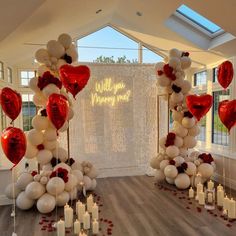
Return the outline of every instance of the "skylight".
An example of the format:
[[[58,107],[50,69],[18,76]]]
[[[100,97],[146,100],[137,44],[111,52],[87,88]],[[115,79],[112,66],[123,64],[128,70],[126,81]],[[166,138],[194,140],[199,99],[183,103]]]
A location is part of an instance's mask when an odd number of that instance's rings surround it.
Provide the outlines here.
[[[199,26],[208,31],[209,33],[214,34],[219,31],[222,30],[219,26],[214,23],[198,13],[187,6],[183,4],[183,5],[180,6],[176,11]]]

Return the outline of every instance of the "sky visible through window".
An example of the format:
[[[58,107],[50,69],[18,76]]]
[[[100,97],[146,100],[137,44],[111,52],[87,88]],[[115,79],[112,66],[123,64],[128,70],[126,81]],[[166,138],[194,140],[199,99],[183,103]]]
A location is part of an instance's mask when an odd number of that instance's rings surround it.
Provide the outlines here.
[[[101,56],[109,57],[113,57],[116,62],[119,57],[125,57],[132,62],[138,62],[138,43],[118,32],[111,27],[107,26],[107,27],[101,29],[93,33],[78,40],[77,43],[78,46],[82,46],[78,48],[79,56],[79,62],[92,62]],[[145,50],[145,62],[150,63],[155,63],[162,60],[162,58],[156,54],[149,50]],[[89,48],[83,48],[84,45]],[[106,48],[100,48],[104,46]]]
[[[211,33],[216,33],[218,31],[222,29],[217,25],[203,16],[198,13],[185,5],[181,5],[176,11],[180,13],[189,19],[196,23],[207,30]]]

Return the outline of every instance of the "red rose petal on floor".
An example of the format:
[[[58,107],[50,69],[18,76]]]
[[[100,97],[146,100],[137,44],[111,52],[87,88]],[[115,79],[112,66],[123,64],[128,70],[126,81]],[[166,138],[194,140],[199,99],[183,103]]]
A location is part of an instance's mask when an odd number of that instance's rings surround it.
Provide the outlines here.
[[[100,218],[100,221],[103,221],[103,218]]]
[[[216,217],[219,215],[215,214],[213,215]]]
[[[70,231],[66,230],[66,234],[70,233]]]
[[[42,231],[47,230],[45,228],[41,228]]]
[[[190,209],[191,208],[187,206],[186,209]]]
[[[109,235],[112,235],[112,233],[110,232],[106,233]]]
[[[197,211],[200,213],[202,210],[200,207],[196,207]]]
[[[114,225],[112,224],[108,225],[111,227],[114,227]]]
[[[40,225],[44,224],[42,223],[44,222],[39,222]]]
[[[227,227],[232,227],[232,225],[230,224],[226,224]]]
[[[99,228],[99,231],[103,230],[101,229],[103,228]]]
[[[106,219],[104,219],[104,222],[108,222],[108,220]]]
[[[97,211],[100,213],[101,211],[102,210]]]

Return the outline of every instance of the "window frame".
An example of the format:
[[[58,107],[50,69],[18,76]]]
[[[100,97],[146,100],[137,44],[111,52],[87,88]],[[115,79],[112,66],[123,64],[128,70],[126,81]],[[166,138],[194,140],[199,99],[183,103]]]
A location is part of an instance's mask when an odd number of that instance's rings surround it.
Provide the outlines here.
[[[28,88],[29,87],[29,83],[30,79],[34,77],[35,75],[35,70],[31,69],[20,69],[19,72],[19,81],[20,87]],[[21,75],[22,72],[26,72],[27,74],[27,78],[23,78]],[[23,85],[22,82],[22,80],[27,80],[28,82],[28,84],[27,85]],[[29,73],[32,72],[34,73],[34,76],[33,77],[29,77]]]
[[[1,60],[0,62],[0,79],[3,80],[4,80],[4,64]]]
[[[193,84],[194,87],[202,86],[206,86],[207,84],[207,70],[206,69],[204,70],[198,71],[194,73]],[[198,74],[204,73],[205,71],[206,75],[206,83],[202,84],[197,84],[197,78],[196,78]]]
[[[11,67],[7,67],[7,78],[9,83],[13,83],[13,71]]]

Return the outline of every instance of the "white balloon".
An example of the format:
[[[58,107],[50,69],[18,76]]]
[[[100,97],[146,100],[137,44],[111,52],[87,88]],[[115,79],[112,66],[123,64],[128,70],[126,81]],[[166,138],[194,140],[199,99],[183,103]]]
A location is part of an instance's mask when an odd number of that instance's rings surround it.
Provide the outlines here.
[[[34,116],[32,120],[32,124],[33,128],[39,131],[45,130],[47,129],[49,124],[48,119],[47,117],[39,115],[35,115],[37,116]]]
[[[182,147],[178,149],[180,150],[180,151],[179,155],[185,158],[185,156],[186,158],[188,154],[188,150],[186,148]]]
[[[40,63],[44,63],[48,62],[50,57],[49,58],[49,54],[47,50],[43,48],[39,49],[38,49],[35,54],[35,59]]]
[[[49,141],[53,141],[57,140],[58,137],[56,129],[51,128],[47,128],[49,129],[45,130],[43,137],[44,137],[44,140]]]
[[[191,136],[196,136],[200,134],[200,129],[198,125],[196,123],[192,128],[188,130],[188,134]]]
[[[153,157],[150,161],[150,166],[154,169],[159,169],[160,167],[160,162],[163,161],[158,159],[160,158],[156,157]]]
[[[37,202],[37,208],[40,213],[45,214],[50,212],[53,211],[56,205],[56,202],[55,197],[47,193],[46,193],[40,197]]]
[[[12,183],[8,185],[7,186],[5,189],[5,194],[9,199],[13,199],[18,198],[16,197],[20,194],[21,190],[17,187],[16,183]],[[13,189],[14,187],[14,191]]]
[[[167,165],[164,170],[164,173],[166,177],[174,179],[178,174],[178,172],[177,168],[173,165]]]
[[[164,171],[165,168],[168,164],[169,166],[169,160],[162,160],[160,163],[160,170]]]
[[[174,185],[174,179],[166,177],[165,180],[166,178],[167,183],[172,184],[170,185]]]
[[[181,165],[181,164],[185,162],[184,158],[180,156],[178,156],[173,159],[175,162],[175,166],[177,166],[177,167]]]
[[[97,182],[96,179],[92,179],[92,182],[90,190],[93,190],[91,191],[95,190],[96,186],[97,186]]]
[[[155,178],[155,182],[162,182],[165,178],[164,172],[161,170],[156,170],[154,180]]]
[[[30,143],[28,142],[27,141],[26,151],[24,157],[27,159],[32,159],[37,155],[38,151],[38,149]]]
[[[48,164],[43,165],[42,170],[45,171],[52,171],[53,169],[51,163],[46,163]]]
[[[176,135],[174,142],[174,145],[180,148],[182,145],[183,147],[183,138],[180,137]]]
[[[43,74],[47,71],[51,72],[49,68],[45,65],[40,65],[38,68],[38,74],[40,77],[44,75]]]
[[[92,185],[92,181],[91,180],[88,176],[84,176],[83,179],[84,186],[86,190],[89,190],[90,189]]]
[[[40,92],[40,90],[37,84],[38,84],[38,78],[36,77],[32,77],[34,78],[30,79],[29,84],[30,89],[32,89],[35,93]]]
[[[163,70],[163,68],[165,64],[164,62],[158,62],[157,64],[156,62],[155,68],[155,72],[157,72],[159,70]]]
[[[162,74],[159,78],[158,76],[157,82],[159,86],[164,87],[168,87],[166,86],[170,85],[171,81],[170,83],[170,79],[163,74],[163,76]]]
[[[66,54],[69,56],[71,56],[72,60],[72,62],[74,62],[78,60],[78,55],[76,47],[74,44],[71,44],[69,48],[66,50]]]
[[[185,172],[187,174],[190,176],[197,174],[196,173],[196,165],[192,162],[187,162],[188,167],[187,168]]]
[[[91,179],[93,179],[97,177],[98,175],[98,173],[95,167],[93,167],[89,169],[91,170],[87,171],[89,172],[85,174]]]
[[[77,186],[78,182],[77,178],[76,176],[72,174],[68,174],[68,180],[65,184],[65,191],[69,192]]]
[[[47,44],[47,49],[50,55],[59,59],[65,54],[65,50],[64,48],[58,41],[54,40],[50,40]]]
[[[65,60],[63,59],[59,59],[56,66],[57,68],[57,70],[59,70],[61,66],[65,65],[66,64],[67,64]]]
[[[58,38],[58,42],[66,49],[68,49],[72,43],[72,39],[71,36],[65,33],[61,34]]]
[[[160,137],[159,143],[160,147],[164,149],[166,149],[165,145],[166,141],[166,137],[162,137],[161,139]]]
[[[68,127],[69,129],[69,124],[66,120],[65,122],[61,128],[60,127],[59,132],[63,132],[67,131]]]
[[[48,178],[46,176],[42,176],[40,180],[40,182],[42,185],[46,185],[48,182]]]
[[[32,129],[28,132],[27,136],[27,140],[33,145],[37,146],[43,143],[43,136],[42,132],[38,131],[34,129]]]
[[[75,176],[76,176],[78,184],[82,182],[83,180],[83,173],[79,170],[72,170],[71,173],[72,174]]]
[[[70,197],[70,201],[71,199],[72,201],[76,199],[77,199],[78,190],[77,187],[74,187],[69,193]]]
[[[198,151],[195,151],[191,152],[189,156],[191,161],[193,162],[194,161],[198,159],[198,157],[201,153]]]
[[[175,48],[171,49],[169,52],[169,56],[171,57],[175,57],[180,58],[182,54],[182,52]]]
[[[50,95],[55,93],[56,94],[60,94],[60,89],[54,84],[48,84],[42,91],[45,97],[48,98]]]
[[[192,128],[195,124],[195,120],[192,116],[192,118],[185,117],[182,119],[182,123],[183,127],[187,128],[188,129]]]
[[[59,206],[65,206],[67,202],[68,203],[70,199],[70,196],[68,192],[64,191],[62,193],[57,196],[56,197],[56,205]]]
[[[43,106],[45,107],[47,103],[47,99],[44,97],[42,93],[35,93],[33,96],[33,101],[36,106]]]
[[[60,163],[56,165],[53,170],[55,171],[56,170],[59,168],[62,168],[67,170],[69,174],[71,170],[71,167],[64,163]]]
[[[68,120],[71,120],[74,116],[74,112],[72,108],[70,107],[69,107]]]
[[[183,90],[181,90],[183,94],[184,94],[188,93],[191,89],[191,87],[192,87],[190,82],[188,80],[184,80],[183,82],[182,89]]]
[[[187,135],[189,136],[184,137],[184,147],[189,148],[194,148],[195,147],[197,143],[196,139],[192,136],[191,136]]]
[[[170,157],[172,158],[178,156],[179,154],[179,148],[173,145],[169,146],[166,148],[166,154]]]
[[[170,101],[176,104],[177,103],[179,103],[183,101],[183,94],[181,92],[177,93],[173,92],[170,97]]]
[[[43,143],[45,149],[52,150],[53,150],[58,146],[58,142],[56,141],[46,141],[46,139]]]
[[[185,57],[181,57],[180,62],[181,60],[181,65],[182,69],[186,69],[190,67],[191,65],[191,59],[189,57],[183,56]]]
[[[173,68],[175,69],[176,68],[181,64],[180,59],[177,57],[171,57],[169,61],[169,65]]]
[[[33,177],[34,181],[39,182],[41,178],[41,175],[39,174],[37,174]]]
[[[34,199],[36,199],[40,198],[45,192],[45,188],[41,183],[37,182],[30,182],[32,183],[28,184],[25,190],[25,193],[28,198],[36,200]]]
[[[208,179],[213,175],[214,171],[214,169],[212,165],[207,163],[203,163],[198,166],[198,171],[201,175],[203,179],[204,178]]]
[[[23,192],[21,192],[18,196],[16,200],[16,203],[17,207],[21,209],[22,210],[27,210],[31,208],[34,204],[35,201],[27,197],[26,193],[25,192],[24,190]]]
[[[54,154],[52,155],[58,159],[60,159],[61,162],[65,162],[68,158],[68,154],[67,150],[63,149],[65,148],[59,147],[55,149],[54,149],[52,153]]]
[[[17,188],[21,190],[25,190],[26,186],[33,181],[33,177],[30,173],[26,172],[23,172],[18,178],[16,184]]]
[[[40,150],[37,155],[37,161],[40,163],[38,164],[44,165],[50,162],[53,156],[51,151],[46,149],[42,149],[44,150]]]
[[[58,177],[53,177],[52,179],[51,177],[46,186],[46,188],[48,193],[52,195],[58,195],[64,191],[65,187],[65,183],[62,178]]]
[[[179,173],[175,180],[175,184],[177,188],[182,189],[187,189],[190,185],[190,179],[188,175],[184,173],[180,173],[180,175]]]
[[[74,170],[78,170],[83,171],[83,168],[80,162],[76,161],[71,165],[71,169]]]
[[[184,137],[188,134],[188,130],[181,125],[179,124],[178,126],[173,129],[173,132],[177,134],[175,135],[177,135],[183,138]]]
[[[178,112],[174,110],[172,112],[172,117],[174,121],[178,121],[179,123],[182,122],[183,117],[183,113],[182,112]]]

